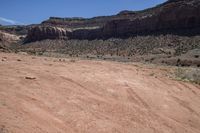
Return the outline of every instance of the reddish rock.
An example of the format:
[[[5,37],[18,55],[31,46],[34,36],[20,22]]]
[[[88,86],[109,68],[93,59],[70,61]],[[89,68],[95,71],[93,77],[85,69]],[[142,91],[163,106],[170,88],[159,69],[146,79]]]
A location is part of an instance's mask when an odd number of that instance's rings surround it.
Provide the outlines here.
[[[63,28],[48,26],[35,26],[30,29],[26,38],[26,42],[39,41],[45,39],[68,39],[68,36],[69,32]]]
[[[32,41],[36,41],[46,39],[105,39],[113,37],[117,37],[122,38],[136,35],[141,34],[163,33],[168,32],[177,34],[178,31],[183,34],[187,33],[184,31],[187,30],[189,34],[199,32],[200,26],[200,0],[170,0],[166,2],[153,8],[141,11],[136,12],[128,11],[123,11],[118,14],[113,16],[103,17],[98,17],[89,19],[77,18],[51,18],[40,25],[33,28],[28,32],[27,40],[28,42]]]

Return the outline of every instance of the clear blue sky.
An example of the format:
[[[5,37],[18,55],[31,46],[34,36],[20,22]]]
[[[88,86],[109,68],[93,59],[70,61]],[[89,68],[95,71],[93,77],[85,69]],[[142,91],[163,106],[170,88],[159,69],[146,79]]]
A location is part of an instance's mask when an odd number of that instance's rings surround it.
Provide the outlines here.
[[[44,20],[48,19],[50,16],[63,17],[89,17],[110,15],[115,14],[122,10],[140,10],[151,7],[166,1],[167,0],[0,0],[0,18],[4,18],[17,21],[26,24],[39,23]]]

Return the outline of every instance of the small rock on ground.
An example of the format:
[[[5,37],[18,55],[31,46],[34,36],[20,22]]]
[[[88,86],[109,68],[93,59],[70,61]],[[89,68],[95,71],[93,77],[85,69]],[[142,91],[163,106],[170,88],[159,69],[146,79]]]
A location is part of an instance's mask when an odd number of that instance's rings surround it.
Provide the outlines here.
[[[25,79],[33,80],[37,78],[36,77],[26,76]]]

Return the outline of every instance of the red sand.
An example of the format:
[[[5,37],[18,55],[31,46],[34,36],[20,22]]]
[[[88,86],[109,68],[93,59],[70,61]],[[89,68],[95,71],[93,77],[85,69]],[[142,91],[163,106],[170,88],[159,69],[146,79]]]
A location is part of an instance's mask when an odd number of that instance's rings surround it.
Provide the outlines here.
[[[68,59],[60,63],[58,59],[45,57],[35,57],[23,55],[10,54],[0,53],[0,59],[7,56],[7,59],[3,61],[0,60],[0,132],[17,133],[187,133],[200,133],[200,87],[197,85],[171,80],[162,75],[168,71],[154,68],[147,68],[141,65],[127,64],[114,62],[96,61],[87,61],[81,60],[72,62]],[[157,77],[151,75],[151,73],[157,74]]]

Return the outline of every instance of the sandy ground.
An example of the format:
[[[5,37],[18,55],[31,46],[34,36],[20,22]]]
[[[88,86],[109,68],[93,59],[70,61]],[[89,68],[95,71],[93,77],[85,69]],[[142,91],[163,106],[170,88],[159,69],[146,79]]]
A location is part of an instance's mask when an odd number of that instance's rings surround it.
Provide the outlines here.
[[[112,62],[79,60],[74,62],[67,59],[59,61],[59,59],[44,57],[37,57],[22,55],[0,53],[0,133],[200,133],[200,86],[193,84],[176,81],[163,76],[168,73],[168,69],[160,69],[152,67],[146,67],[141,65]]]

